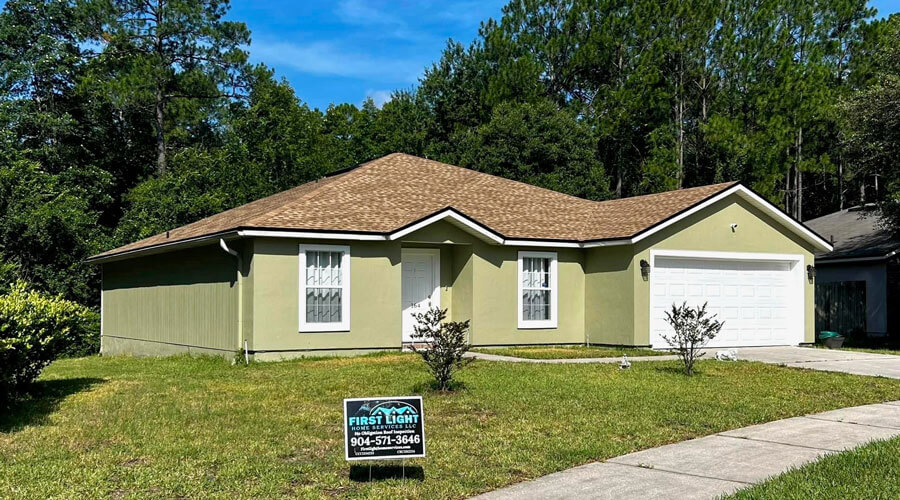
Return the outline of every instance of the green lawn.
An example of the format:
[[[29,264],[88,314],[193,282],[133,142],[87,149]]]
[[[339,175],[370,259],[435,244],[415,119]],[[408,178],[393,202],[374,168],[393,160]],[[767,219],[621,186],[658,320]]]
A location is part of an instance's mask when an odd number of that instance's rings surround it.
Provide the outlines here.
[[[900,498],[900,437],[891,440],[875,442],[850,451],[827,456],[820,460],[776,477],[726,498],[730,500],[795,499],[827,499],[832,500],[845,499],[849,500],[866,499],[872,500]]]
[[[556,359],[621,357],[626,353],[629,357],[640,356],[651,356],[670,355],[674,353],[649,349],[582,346],[531,346],[496,348],[477,348],[472,351],[483,353],[532,359]]]
[[[220,360],[180,358],[159,359],[91,358],[58,361],[46,370],[39,387],[42,395],[0,415],[0,498],[274,498],[338,496],[357,498],[460,498],[591,461],[734,428],[812,412],[900,398],[900,381],[793,369],[753,363],[699,362],[699,374],[689,379],[680,374],[676,362],[637,363],[626,372],[605,364],[556,365],[474,361],[458,378],[465,388],[447,395],[428,391],[429,378],[418,358],[408,353],[365,357],[232,366]],[[388,479],[371,483],[350,479],[351,466],[343,460],[341,399],[346,397],[405,395],[424,393],[428,458],[407,461],[410,466],[420,466],[425,480]],[[365,469],[354,469],[354,477],[367,476]]]

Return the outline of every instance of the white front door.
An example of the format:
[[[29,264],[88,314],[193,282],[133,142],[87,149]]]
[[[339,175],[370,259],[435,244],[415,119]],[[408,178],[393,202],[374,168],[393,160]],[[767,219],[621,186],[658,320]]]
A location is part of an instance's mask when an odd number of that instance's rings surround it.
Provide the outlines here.
[[[439,287],[440,253],[439,249],[425,249],[403,248],[401,252],[402,284],[402,342],[413,342],[413,327],[416,323],[415,314],[423,313],[430,307],[440,307],[440,291]]]
[[[655,256],[650,275],[651,301],[650,341],[653,347],[668,347],[661,335],[671,334],[671,326],[665,321],[665,312],[670,310],[673,304],[681,305],[685,301],[691,307],[708,303],[708,311],[725,323],[719,335],[709,343],[709,347],[735,347],[781,345],[797,345],[803,341],[804,310],[803,303],[803,277],[800,260],[768,260],[756,259],[728,258],[728,253],[698,252],[699,256],[661,255]],[[713,254],[717,258],[704,258],[704,254]]]

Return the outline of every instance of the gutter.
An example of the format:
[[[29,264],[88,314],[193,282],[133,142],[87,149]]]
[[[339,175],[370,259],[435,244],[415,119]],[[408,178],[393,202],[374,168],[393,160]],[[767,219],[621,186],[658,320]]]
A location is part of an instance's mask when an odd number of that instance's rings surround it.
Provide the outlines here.
[[[821,264],[821,265],[845,263],[864,262],[872,262],[886,260],[891,258],[900,253],[900,248],[881,256],[855,257],[839,258],[827,259],[829,258],[816,258],[816,264]]]
[[[237,343],[239,349],[243,341],[245,359],[245,363],[249,365],[249,354],[247,350],[247,341],[243,337],[243,323],[242,316],[243,306],[242,259],[240,253],[233,249],[228,247],[224,239],[220,237],[219,242],[220,248],[233,257],[235,257],[237,262],[237,276],[236,281],[238,289],[238,306],[237,315],[238,319],[237,332],[238,332]]]

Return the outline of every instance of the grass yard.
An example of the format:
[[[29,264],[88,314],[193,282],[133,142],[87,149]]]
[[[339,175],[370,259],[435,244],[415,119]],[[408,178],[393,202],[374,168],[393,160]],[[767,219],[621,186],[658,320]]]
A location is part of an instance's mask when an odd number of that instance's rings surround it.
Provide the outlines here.
[[[670,355],[674,353],[649,349],[583,346],[530,346],[495,348],[477,348],[472,351],[483,353],[531,359],[557,359],[622,357],[623,353],[631,357],[638,356],[651,356]]]
[[[865,499],[874,500],[899,498],[900,492],[900,437],[889,440],[872,443],[850,451],[827,456],[818,461],[775,477],[765,482],[725,498],[732,500],[793,499],[813,499],[818,498],[834,500],[844,499],[848,500]]]
[[[791,369],[754,363],[700,362],[694,378],[681,376],[676,362],[635,363],[631,370],[621,371],[613,364],[555,365],[474,361],[458,378],[465,387],[456,393],[442,394],[428,391],[429,378],[420,360],[410,353],[361,357],[233,366],[221,360],[181,358],[156,359],[88,358],[58,361],[49,367],[39,383],[40,395],[0,416],[0,498],[272,498],[340,496],[355,498],[460,498],[583,463],[742,426],[846,406],[900,399],[900,380]],[[424,393],[428,458],[407,461],[410,466],[419,466],[423,480],[388,479],[369,483],[350,478],[351,466],[343,460],[341,400],[346,397],[406,395]],[[367,477],[363,469],[355,469],[354,477]]]

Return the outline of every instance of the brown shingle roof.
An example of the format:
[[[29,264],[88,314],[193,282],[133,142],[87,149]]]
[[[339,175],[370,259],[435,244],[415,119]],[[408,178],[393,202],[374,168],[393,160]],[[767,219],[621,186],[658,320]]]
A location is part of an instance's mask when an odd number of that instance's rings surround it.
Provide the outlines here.
[[[299,186],[172,230],[99,254],[92,259],[239,229],[256,229],[390,233],[447,208],[452,208],[506,238],[582,241],[630,237],[734,185],[725,183],[624,199],[596,202],[455,166],[404,154],[395,153],[369,162],[351,170]]]

